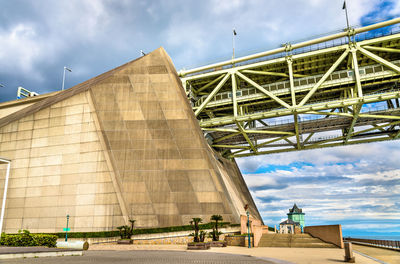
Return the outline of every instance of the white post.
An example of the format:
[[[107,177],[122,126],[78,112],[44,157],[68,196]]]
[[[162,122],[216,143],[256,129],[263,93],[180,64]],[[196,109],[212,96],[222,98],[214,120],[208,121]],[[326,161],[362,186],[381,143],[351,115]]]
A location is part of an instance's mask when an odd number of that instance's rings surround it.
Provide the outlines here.
[[[8,163],[7,168],[5,182],[4,187],[4,191],[2,205],[1,213],[0,218],[0,237],[1,239],[1,235],[3,226],[4,217],[6,202],[7,193],[9,176],[10,171],[11,161],[10,160],[0,159],[0,162],[7,163]]]
[[[64,89],[65,77],[65,73],[66,67],[64,67],[63,74],[62,88],[63,91]]]
[[[65,66],[64,67],[63,75],[62,90],[64,90],[65,79],[66,71],[67,69],[70,73],[71,72],[73,71],[69,68]]]

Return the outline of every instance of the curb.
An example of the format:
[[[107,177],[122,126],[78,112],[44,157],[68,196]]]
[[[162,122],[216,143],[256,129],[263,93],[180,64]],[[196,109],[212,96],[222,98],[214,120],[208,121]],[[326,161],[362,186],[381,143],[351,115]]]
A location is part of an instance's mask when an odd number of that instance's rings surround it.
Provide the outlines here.
[[[0,254],[0,260],[2,259],[6,259],[25,258],[30,258],[49,257],[68,256],[81,256],[83,255],[83,251],[59,251],[55,252],[36,252],[18,253]]]

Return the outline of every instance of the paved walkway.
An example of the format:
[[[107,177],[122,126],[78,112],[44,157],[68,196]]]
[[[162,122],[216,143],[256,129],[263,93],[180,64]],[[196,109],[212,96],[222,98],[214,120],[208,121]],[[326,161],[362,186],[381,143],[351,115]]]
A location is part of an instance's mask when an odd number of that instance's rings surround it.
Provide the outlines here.
[[[332,248],[255,248],[235,247],[232,246],[224,248],[212,248],[206,251],[192,251],[196,254],[207,252],[208,253],[223,253],[245,255],[253,256],[276,263],[288,263],[309,264],[334,263],[343,262],[344,256],[344,249]],[[100,245],[91,245],[89,250],[163,250],[186,251],[186,245],[126,245],[104,244]],[[377,262],[355,253],[357,263],[362,264],[377,264]]]
[[[128,245],[106,244],[92,244],[88,251],[84,251],[84,256],[65,257],[57,258],[57,263],[72,263],[76,264],[91,263],[132,263],[133,260],[137,263],[158,263],[162,264],[175,263],[192,263],[200,264],[223,263],[245,263],[256,264],[261,263],[290,264],[294,263],[303,264],[337,263],[343,261],[344,250],[336,248],[253,248],[249,249],[244,247],[212,248],[206,251],[186,251],[186,245]],[[354,249],[358,251],[371,256],[387,263],[400,263],[400,252],[376,248],[353,245]],[[8,259],[5,263],[36,263],[41,264],[54,263],[54,258],[21,259]],[[376,264],[378,262],[356,253],[356,263],[361,264]]]
[[[354,244],[352,246],[354,250],[362,253],[382,261],[386,263],[394,264],[396,263],[400,263],[400,252],[398,251],[380,248],[374,247],[365,246]]]
[[[106,264],[110,263],[115,264],[147,263],[158,264],[226,264],[275,264],[272,262],[263,260],[254,257],[241,255],[223,254],[207,252],[200,252],[173,251],[161,250],[157,251],[139,250],[130,251],[126,250],[114,251],[101,251],[89,250],[81,256],[51,258],[17,259],[8,260],[3,263],[34,264],[51,264],[55,263],[60,264]]]

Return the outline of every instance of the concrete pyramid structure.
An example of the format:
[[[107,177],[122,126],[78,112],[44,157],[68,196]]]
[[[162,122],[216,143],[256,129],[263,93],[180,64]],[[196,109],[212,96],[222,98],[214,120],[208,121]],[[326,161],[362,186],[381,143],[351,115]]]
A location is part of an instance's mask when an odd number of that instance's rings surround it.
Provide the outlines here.
[[[243,207],[249,203],[251,215],[256,219],[261,219],[259,214],[235,161],[226,160],[208,146],[185,94],[172,62],[163,48],[64,91],[0,104],[0,157],[12,160],[12,166],[6,208],[4,231],[15,232],[19,229],[28,229],[32,232],[59,232],[65,227],[66,215],[70,215],[71,231],[95,231],[112,230],[134,218],[138,227],[157,227],[183,225],[188,224],[192,217],[201,217],[207,222],[212,214],[221,214],[226,222],[240,223],[240,215],[245,214]],[[0,190],[3,194],[5,166],[0,165]]]

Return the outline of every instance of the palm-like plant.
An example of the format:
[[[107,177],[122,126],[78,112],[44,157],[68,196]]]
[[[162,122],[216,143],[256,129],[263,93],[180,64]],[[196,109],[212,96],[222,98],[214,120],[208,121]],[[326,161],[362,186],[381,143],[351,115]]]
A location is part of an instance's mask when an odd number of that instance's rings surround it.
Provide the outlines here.
[[[192,218],[192,222],[191,220],[190,223],[194,229],[195,230],[194,235],[194,242],[200,242],[199,235],[199,223],[203,222],[201,218]]]
[[[214,226],[212,235],[213,239],[213,241],[217,241],[219,240],[219,236],[220,234],[218,230],[218,221],[222,221],[223,219],[224,218],[220,215],[212,215],[210,219],[210,220],[215,221],[215,225]]]

